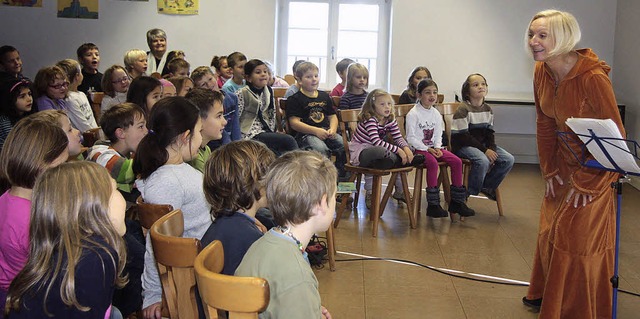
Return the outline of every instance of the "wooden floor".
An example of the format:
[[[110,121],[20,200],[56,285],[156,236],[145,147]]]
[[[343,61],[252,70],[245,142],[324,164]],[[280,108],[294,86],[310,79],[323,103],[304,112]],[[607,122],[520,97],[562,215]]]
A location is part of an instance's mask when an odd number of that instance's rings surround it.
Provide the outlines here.
[[[501,186],[505,216],[499,218],[495,202],[480,198],[470,198],[468,204],[478,214],[462,222],[451,223],[450,219],[432,219],[425,216],[425,198],[419,215],[417,229],[410,229],[405,206],[399,207],[395,201],[388,203],[381,221],[377,238],[371,237],[371,224],[362,196],[358,203],[358,214],[346,213],[335,231],[337,251],[381,257],[404,259],[428,265],[524,281],[529,280],[536,240],[541,199],[544,193],[544,185],[537,165],[517,164]],[[527,288],[522,286],[508,286],[454,278],[423,268],[384,261],[339,261],[335,272],[330,272],[327,266],[316,271],[323,304],[337,318],[537,318],[520,302]],[[621,289],[640,293],[640,192],[625,184],[624,186],[620,260]],[[619,293],[618,318],[640,318],[640,297]],[[338,254],[338,261],[355,257]]]

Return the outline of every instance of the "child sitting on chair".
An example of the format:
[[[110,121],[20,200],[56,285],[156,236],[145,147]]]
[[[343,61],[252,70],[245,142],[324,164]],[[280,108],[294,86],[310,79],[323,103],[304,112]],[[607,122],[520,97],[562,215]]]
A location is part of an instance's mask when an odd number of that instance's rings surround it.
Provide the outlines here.
[[[276,159],[266,177],[266,196],[269,202],[269,207],[278,226],[273,228],[253,244],[249,249],[235,272],[237,276],[263,277],[269,282],[270,290],[269,305],[260,317],[277,318],[331,318],[330,314],[321,304],[317,278],[310,267],[305,249],[313,234],[317,232],[326,231],[331,224],[335,210],[336,184],[337,172],[330,160],[316,152],[302,151],[291,151]]]
[[[204,170],[205,164],[211,155],[211,149],[207,144],[213,140],[221,140],[223,135],[223,131],[227,121],[224,116],[223,101],[223,96],[221,92],[208,90],[203,88],[196,88],[187,93],[185,98],[194,104],[199,109],[199,113],[202,123],[202,141],[197,155],[193,160],[188,162],[193,167],[204,174]]]

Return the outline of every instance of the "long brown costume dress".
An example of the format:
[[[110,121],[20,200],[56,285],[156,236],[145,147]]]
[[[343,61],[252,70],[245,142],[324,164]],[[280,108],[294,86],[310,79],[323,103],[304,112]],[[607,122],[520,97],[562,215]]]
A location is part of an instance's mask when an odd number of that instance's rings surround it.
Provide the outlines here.
[[[610,67],[603,62],[589,49],[577,50],[578,59],[573,68],[557,86],[548,66],[542,62],[535,63],[534,91],[537,114],[537,140],[541,171],[546,180],[558,174],[565,183],[561,187],[554,181],[555,197],[545,197],[542,204],[538,240],[527,299],[544,298],[540,313],[540,318],[610,318],[612,309],[612,287],[609,281],[613,274],[615,237],[615,192],[609,185],[618,178],[618,174],[581,167],[568,148],[557,136],[556,131],[570,131],[565,122],[569,117],[612,119],[618,126],[624,137],[624,130],[608,74]],[[593,196],[593,201],[582,207],[582,200],[576,209],[572,202],[566,203],[566,196],[572,186],[580,192]],[[580,155],[577,145],[572,149]]]

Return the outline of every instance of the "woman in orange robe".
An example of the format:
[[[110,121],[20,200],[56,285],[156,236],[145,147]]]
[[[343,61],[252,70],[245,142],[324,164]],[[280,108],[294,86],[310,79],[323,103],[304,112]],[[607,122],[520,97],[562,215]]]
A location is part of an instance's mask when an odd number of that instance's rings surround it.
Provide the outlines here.
[[[541,171],[546,181],[546,192],[542,203],[538,239],[530,285],[524,304],[540,310],[540,318],[610,318],[612,309],[612,286],[609,280],[613,276],[615,239],[615,192],[610,185],[619,177],[616,173],[582,167],[570,150],[557,135],[557,131],[570,131],[565,122],[569,117],[607,119],[613,119],[624,137],[624,130],[608,74],[610,67],[602,61],[589,49],[574,50],[575,46],[580,39],[580,31],[577,21],[570,13],[547,9],[535,15],[531,21],[527,33],[527,44],[536,62],[534,77],[534,94],[537,113],[537,140]],[[576,144],[570,146],[576,154],[580,154],[579,140],[574,138]]]

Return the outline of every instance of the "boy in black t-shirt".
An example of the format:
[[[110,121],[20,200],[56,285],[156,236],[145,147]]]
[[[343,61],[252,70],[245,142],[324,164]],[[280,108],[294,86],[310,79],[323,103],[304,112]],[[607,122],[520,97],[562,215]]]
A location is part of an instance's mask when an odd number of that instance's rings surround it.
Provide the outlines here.
[[[90,89],[95,92],[103,92],[101,84],[103,74],[98,71],[100,60],[99,49],[94,43],[83,43],[77,50],[77,54],[78,60],[82,66],[83,81],[78,87],[78,91],[85,93],[90,100],[91,98],[89,91]]]

